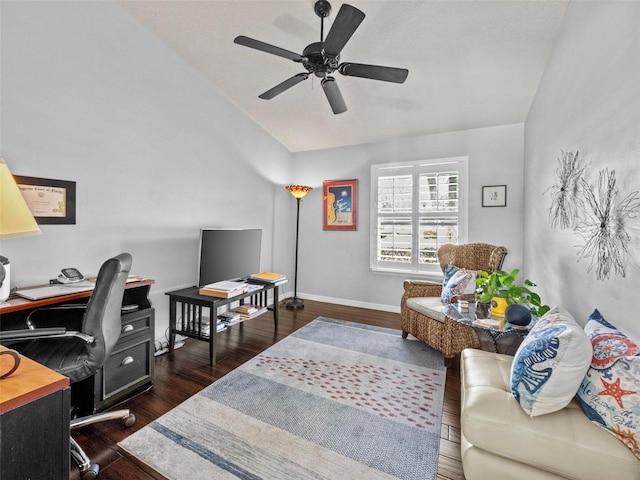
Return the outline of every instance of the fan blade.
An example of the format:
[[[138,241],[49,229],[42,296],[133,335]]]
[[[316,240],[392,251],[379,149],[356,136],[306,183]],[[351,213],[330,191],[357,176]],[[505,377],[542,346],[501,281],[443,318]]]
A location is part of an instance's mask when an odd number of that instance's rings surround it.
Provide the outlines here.
[[[251,48],[252,48],[289,59],[298,62],[302,61],[301,55],[291,51],[278,47],[244,36],[239,36],[234,39],[234,43]]]
[[[338,71],[345,76],[352,76],[397,83],[403,83],[406,79],[409,73],[407,69],[391,67],[352,63],[342,63],[339,67]]]
[[[342,96],[338,86],[333,77],[328,76],[323,78],[321,82],[322,87],[329,102],[334,114],[339,114],[347,111],[347,107]]]
[[[337,57],[360,24],[364,20],[365,16],[363,12],[352,6],[347,4],[343,4],[338,13],[324,42],[324,51],[327,56],[333,58]]]
[[[309,75],[308,73],[300,73],[288,79],[269,90],[260,95],[259,94],[259,98],[269,100],[282,93],[288,89],[307,79]]]

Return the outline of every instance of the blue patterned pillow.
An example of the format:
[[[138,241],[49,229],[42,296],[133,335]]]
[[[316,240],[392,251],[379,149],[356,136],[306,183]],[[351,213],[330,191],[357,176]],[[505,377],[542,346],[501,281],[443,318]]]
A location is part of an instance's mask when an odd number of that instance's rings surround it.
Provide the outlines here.
[[[465,294],[471,294],[475,292],[475,282],[476,272],[454,267],[456,269],[450,277],[442,290],[441,298],[442,302],[446,304],[451,303],[452,297]]]
[[[518,349],[515,355],[511,371],[511,391],[524,411],[532,417],[554,412],[563,409],[576,394],[581,381],[590,365],[592,354],[591,345],[584,331],[566,310],[554,307],[536,323]]]
[[[593,356],[590,367],[578,390],[578,398],[585,413],[590,420],[604,427],[620,440],[640,459],[640,342],[633,340],[604,319],[598,310],[594,310],[585,327],[585,331],[591,341],[593,348]]]
[[[459,269],[458,267],[452,264],[447,264],[445,267],[443,281],[442,285],[444,289],[444,286],[445,288],[450,279]]]

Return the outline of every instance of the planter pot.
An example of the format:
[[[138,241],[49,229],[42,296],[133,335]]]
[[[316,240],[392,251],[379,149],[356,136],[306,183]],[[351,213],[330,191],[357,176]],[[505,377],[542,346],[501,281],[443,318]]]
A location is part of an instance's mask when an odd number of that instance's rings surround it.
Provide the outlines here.
[[[477,318],[481,319],[485,319],[490,318],[490,309],[491,305],[490,303],[477,301],[476,304],[476,314]]]
[[[493,297],[491,301],[491,315],[496,317],[503,318],[505,313],[505,311],[508,305],[505,298],[499,297]]]

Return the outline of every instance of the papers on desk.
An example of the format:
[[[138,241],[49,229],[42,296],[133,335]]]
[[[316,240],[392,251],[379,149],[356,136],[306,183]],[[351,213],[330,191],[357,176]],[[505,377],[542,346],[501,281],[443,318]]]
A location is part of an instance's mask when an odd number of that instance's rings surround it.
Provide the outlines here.
[[[95,283],[91,282],[78,282],[71,284],[57,284],[34,288],[30,288],[16,291],[16,295],[31,300],[41,300],[41,299],[67,295],[75,293],[94,290]]]
[[[243,282],[231,281],[221,281],[206,285],[199,289],[199,295],[206,295],[221,298],[231,298],[241,294],[256,291],[262,289],[262,285],[254,285]]]
[[[68,283],[56,283],[44,286],[33,288],[23,288],[16,291],[16,295],[32,301],[61,296],[82,292],[91,291],[95,288],[95,284],[96,278],[89,278],[83,281]],[[141,281],[146,278],[138,275],[129,275],[126,281],[128,283]]]
[[[236,291],[236,290],[244,288],[247,284],[243,282],[231,281],[220,281],[203,286],[202,288],[204,288],[221,291],[230,292]]]

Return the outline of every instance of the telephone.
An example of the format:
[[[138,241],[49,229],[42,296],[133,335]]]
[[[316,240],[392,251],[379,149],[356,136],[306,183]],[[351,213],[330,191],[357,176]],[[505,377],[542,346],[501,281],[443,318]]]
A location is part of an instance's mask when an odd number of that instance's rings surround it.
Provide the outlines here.
[[[70,283],[74,283],[79,282],[84,280],[84,276],[80,272],[80,271],[75,268],[64,268],[60,271],[63,272],[58,277],[58,281],[65,284]]]

